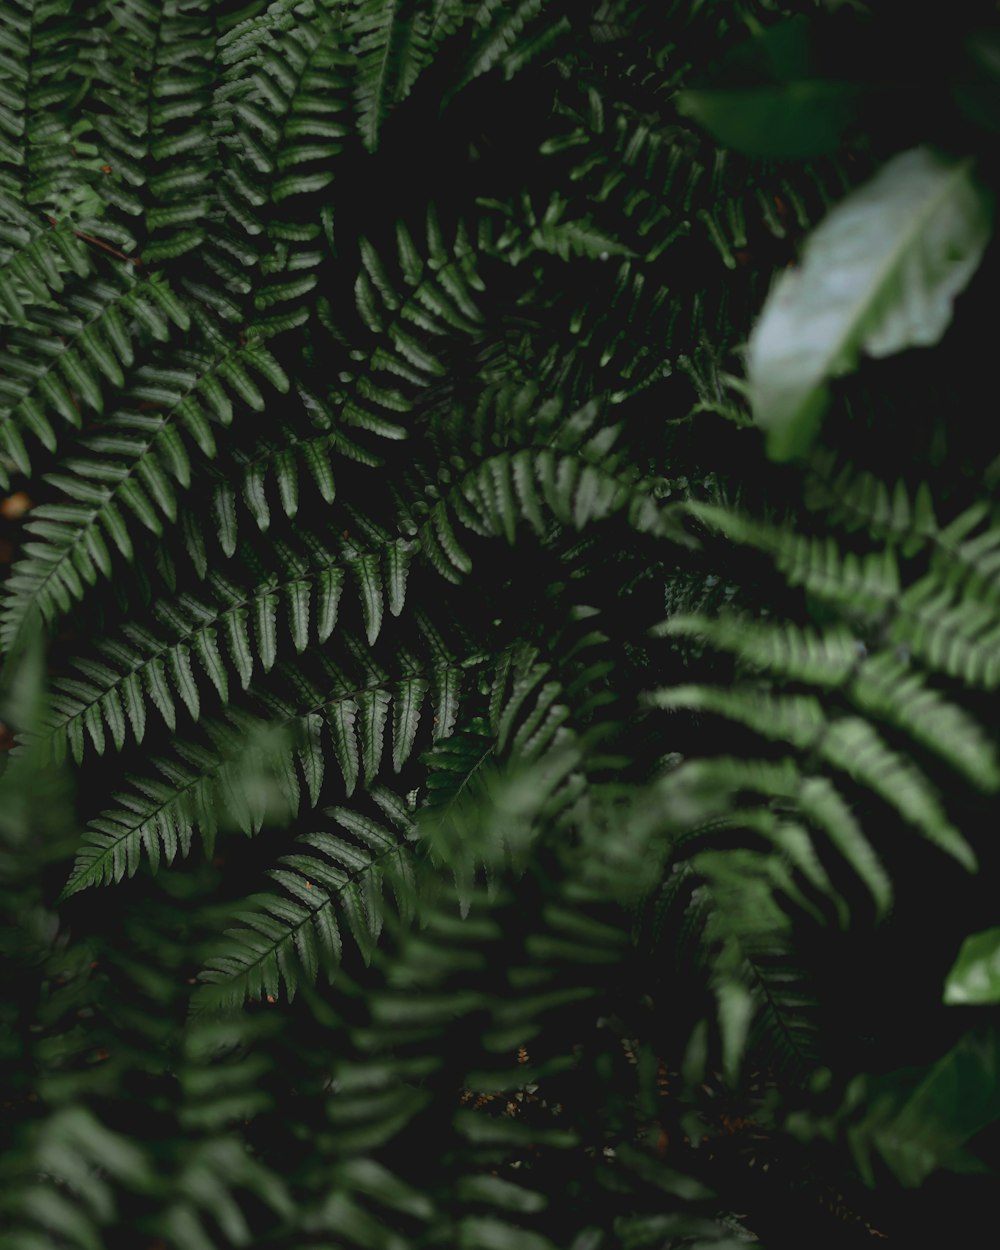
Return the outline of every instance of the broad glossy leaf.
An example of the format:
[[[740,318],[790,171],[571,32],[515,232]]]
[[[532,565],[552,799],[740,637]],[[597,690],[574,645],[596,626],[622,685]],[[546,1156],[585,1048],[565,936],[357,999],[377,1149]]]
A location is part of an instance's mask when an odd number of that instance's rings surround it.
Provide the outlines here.
[[[703,125],[724,145],[755,156],[805,157],[836,150],[846,125],[852,120],[862,90],[858,85],[825,79],[822,64],[827,58],[818,55],[827,33],[822,26],[799,14],[772,24],[747,41],[732,46],[711,80],[679,94],[678,109]]]
[[[917,1187],[934,1171],[941,1168],[965,1171],[981,1166],[966,1146],[980,1131],[1000,1118],[1000,1082],[997,1077],[1000,1060],[1000,1038],[994,1028],[969,1032],[923,1076],[918,1085],[899,1102],[899,1090],[906,1085],[906,1071],[868,1079],[866,1091],[870,1111],[865,1121],[848,1129],[848,1139],[866,1184],[873,1185],[876,1177],[869,1157],[874,1146],[903,1186]]]
[[[818,155],[835,149],[844,130],[854,117],[860,92],[854,84],[816,79],[764,84],[755,86],[685,91],[679,101],[680,111],[698,121],[723,145],[757,157],[801,158]]]
[[[861,352],[878,357],[938,341],[951,320],[953,300],[974,273],[991,233],[989,198],[973,179],[971,159],[952,161],[922,147],[895,156],[870,182],[850,195],[830,213],[808,240],[800,268],[785,271],[773,289],[749,341],[749,380],[755,419],[767,432],[769,454],[782,461],[806,452],[815,435],[828,398],[828,381],[856,367]]]
[[[944,1002],[951,1004],[987,1004],[1000,1002],[1000,927],[989,929],[965,938],[957,959],[946,980],[944,992]]]

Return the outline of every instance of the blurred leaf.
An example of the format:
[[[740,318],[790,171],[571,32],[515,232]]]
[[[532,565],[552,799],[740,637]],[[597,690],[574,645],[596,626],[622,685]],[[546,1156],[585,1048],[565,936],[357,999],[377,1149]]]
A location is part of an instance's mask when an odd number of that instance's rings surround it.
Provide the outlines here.
[[[939,1167],[955,1171],[981,1171],[979,1161],[964,1148],[972,1137],[1000,1117],[1000,1039],[995,1030],[968,1033],[926,1073],[909,1095],[900,1096],[898,1086],[910,1084],[909,1072],[867,1079],[864,1090],[869,1109],[862,1121],[848,1128],[848,1140],[867,1185],[876,1184],[870,1155],[877,1150],[902,1185],[914,1188]]]
[[[963,943],[957,959],[946,980],[943,1000],[950,1004],[986,1004],[1000,1002],[1000,928],[994,928],[969,936]]]
[[[954,297],[964,288],[977,267],[991,233],[990,201],[972,178],[972,160],[952,161],[922,147],[895,156],[873,179],[838,205],[808,239],[801,267],[784,273],[773,289],[749,341],[749,377],[755,420],[766,430],[771,458],[786,461],[808,450],[828,399],[829,380],[856,367],[861,351],[880,358],[910,347],[931,345],[941,337],[950,322]]]
[[[955,100],[962,111],[973,122],[995,132],[1000,132],[1000,35],[992,31],[984,31],[969,37],[964,46],[968,64],[952,88]]]
[[[751,87],[690,90],[683,93],[678,102],[679,110],[701,124],[723,145],[756,157],[806,158],[828,153],[836,149],[845,130],[856,114],[861,89],[854,84],[816,80],[800,80]]]
[[[680,93],[678,109],[704,126],[722,144],[754,156],[797,158],[818,155],[836,150],[847,125],[853,120],[863,91],[857,84],[823,79],[816,54],[817,30],[802,14],[768,27],[751,40],[736,47],[722,62],[716,82]]]

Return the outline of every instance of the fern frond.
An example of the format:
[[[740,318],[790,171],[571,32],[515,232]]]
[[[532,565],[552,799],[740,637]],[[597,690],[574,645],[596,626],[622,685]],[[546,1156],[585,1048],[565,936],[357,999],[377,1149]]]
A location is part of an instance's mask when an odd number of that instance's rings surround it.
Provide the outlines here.
[[[355,51],[358,61],[355,93],[359,132],[363,143],[370,152],[377,148],[381,127],[391,108],[408,95],[422,67],[415,36],[417,16],[408,0],[367,0],[352,13],[351,32],[355,40]]]
[[[246,999],[276,998],[283,988],[290,1001],[302,979],[313,984],[322,972],[331,982],[341,961],[345,927],[367,963],[380,936],[387,892],[394,894],[396,910],[404,923],[414,914],[416,879],[412,866],[406,861],[413,849],[375,821],[347,809],[333,808],[324,813],[344,832],[327,829],[299,836],[296,845],[302,849],[280,858],[279,866],[268,871],[283,892],[250,896],[237,917],[248,927],[226,930],[227,941],[208,956],[193,1003],[196,1010],[241,1006]]]
[[[152,1174],[148,1154],[123,1134],[104,1125],[88,1107],[64,1107],[47,1118],[30,1140],[34,1173],[23,1176],[16,1190],[12,1187],[6,1199],[6,1218],[13,1243],[24,1245],[39,1244],[72,1230],[73,1241],[84,1248],[100,1246],[103,1229],[117,1213],[116,1189],[120,1185],[140,1191],[149,1186]]]
[[[867,715],[881,720],[910,735],[981,788],[990,792],[1000,786],[1000,771],[994,746],[974,719],[956,704],[928,686],[926,677],[903,664],[891,650],[869,655],[864,644],[844,628],[830,627],[821,633],[801,629],[789,621],[780,625],[723,615],[715,619],[700,617],[673,617],[658,631],[668,635],[699,637],[738,656],[753,669],[766,671],[780,678],[826,688],[842,688],[846,698]]]
[[[268,688],[257,695],[280,732],[287,735],[257,767],[262,775],[274,774],[285,806],[294,816],[304,799],[315,807],[323,791],[329,758],[337,763],[345,795],[352,795],[363,773],[375,777],[382,765],[386,719],[391,708],[393,767],[399,772],[416,748],[422,708],[433,683],[438,701],[456,689],[444,670],[461,670],[466,662],[438,655],[422,671],[414,666],[395,680],[369,660],[364,676],[349,676],[329,662],[323,691],[284,666],[281,671],[296,693],[291,700]],[[169,864],[179,851],[186,857],[197,829],[210,855],[218,827],[216,812],[222,794],[239,828],[250,837],[259,830],[268,810],[258,786],[243,797],[245,772],[227,762],[252,730],[235,707],[228,708],[226,721],[207,721],[203,725],[212,747],[185,740],[176,744],[176,757],[154,760],[158,775],[131,781],[135,790],[117,795],[118,805],[90,824],[67,887],[66,894],[133,875],[146,854],[155,868],[162,854]],[[119,699],[95,697],[95,686],[68,680],[65,689],[84,709],[70,708],[71,742],[88,732],[98,752],[105,750],[104,717],[118,735],[125,732]],[[142,677],[150,696],[166,719],[175,712],[162,661],[148,665]],[[171,665],[181,695],[194,700],[196,692],[190,665]],[[138,698],[136,673],[127,677],[132,697]],[[364,655],[363,645],[348,648]],[[269,622],[271,607],[263,606]]]
[[[717,828],[749,829],[766,838],[814,887],[831,899],[843,925],[849,920],[845,905],[807,840],[803,841],[801,827],[792,824],[791,816],[800,816],[828,837],[833,846],[868,888],[881,915],[886,913],[893,897],[890,878],[847,801],[829,778],[805,773],[792,758],[776,762],[725,756],[685,762],[661,784],[663,803],[676,802],[678,812],[685,812],[682,839]],[[745,807],[750,796],[766,806]]]
[[[818,700],[809,696],[784,695],[776,696],[753,690],[687,686],[654,692],[646,696],[650,705],[672,710],[685,709],[713,713],[747,726],[769,739],[789,744],[807,755],[815,756],[869,788],[933,843],[974,872],[977,858],[967,840],[949,820],[934,788],[921,772],[903,756],[889,748],[866,720],[852,716],[828,718]]]
[[[94,187],[100,162],[95,148],[86,141],[88,122],[76,116],[75,106],[91,86],[91,77],[103,77],[88,46],[90,39],[74,23],[69,6],[62,2],[40,6],[30,0],[12,0],[0,16],[3,37],[5,91],[0,135],[0,185],[25,203],[57,217],[100,209],[100,198]]]
[[[374,152],[378,147],[382,129],[389,115],[411,92],[419,76],[432,62],[445,40],[454,35],[469,18],[475,6],[466,0],[361,0],[350,17],[349,27],[357,63],[354,91],[359,135],[366,149]]]
[[[821,687],[840,687],[854,675],[866,650],[844,627],[834,627],[821,631],[804,629],[791,622],[776,624],[760,621],[751,622],[735,615],[725,614],[716,618],[681,614],[670,618],[654,631],[656,635],[701,638],[714,647],[736,654],[753,670],[770,672],[789,679]]]
[[[619,239],[595,226],[589,217],[562,220],[568,207],[568,200],[554,194],[547,203],[544,213],[539,215],[526,197],[516,218],[512,207],[499,205],[508,220],[508,225],[496,246],[496,253],[515,267],[536,252],[549,253],[567,262],[571,256],[583,259],[605,261],[614,256],[634,256],[632,250]],[[494,207],[488,203],[484,203],[483,207]]]
[[[489,771],[496,748],[495,737],[486,719],[477,717],[437,743],[421,758],[427,769],[426,780],[426,805],[430,808],[447,805],[460,797],[466,786],[474,782],[480,771]]]
[[[592,1023],[627,956],[627,941],[603,908],[608,897],[588,879],[593,856],[564,862],[565,878],[541,881],[541,898],[503,882],[495,889],[471,888],[464,921],[455,914],[455,892],[438,872],[428,878],[420,930],[386,922],[386,942],[373,961],[384,980],[368,999],[365,1027],[354,1031],[355,1053],[337,1062],[333,1113],[338,1156],[372,1151],[420,1108],[417,1080],[434,1088],[450,1074],[438,1067],[436,1039],[444,1028],[461,1041],[465,1087],[447,1130],[444,1156],[457,1170],[457,1205],[448,1215],[449,1236],[471,1236],[471,1244],[552,1245],[535,1227],[535,1216],[546,1210],[546,1199],[513,1170],[525,1156],[558,1168],[591,1168],[575,1123],[558,1118],[577,1089],[586,1088],[610,1057]],[[505,844],[515,812],[529,823],[546,803],[547,786],[536,771],[499,787],[493,802],[468,808],[463,830],[494,868],[506,860]],[[484,973],[502,951],[513,952],[502,992],[484,990]],[[430,843],[456,868],[463,858],[462,843],[440,838],[437,823],[426,831]],[[705,1189],[671,1172],[669,1188],[689,1202],[708,1197]],[[650,1177],[657,1163],[639,1146],[628,1157],[637,1174]],[[575,1198],[574,1217],[579,1224],[597,1212],[581,1210]],[[698,1227],[708,1235],[713,1225],[707,1216]],[[536,1037],[546,1057],[534,1060]],[[503,1112],[494,1116],[488,1106],[494,1098]],[[602,1109],[595,1109],[595,1127],[602,1122]],[[588,1244],[589,1232],[573,1243]]]
[[[620,474],[592,462],[589,456],[559,454],[552,449],[522,450],[511,454],[503,452],[471,470],[432,507],[418,534],[423,553],[441,575],[456,584],[473,569],[471,560],[455,533],[456,525],[484,537],[502,537],[513,544],[519,522],[526,519],[540,538],[546,534],[549,516],[562,525],[579,529],[623,511],[635,530],[660,536],[680,535],[656,503],[653,484],[629,473]]]
[[[774,857],[740,850],[736,852],[706,852],[696,857],[692,865],[711,901],[705,920],[704,944],[708,954],[709,973],[718,1008],[724,1073],[731,1082],[737,1078],[755,1020],[767,1029],[776,1055],[785,1064],[801,1068],[815,1053],[815,1004],[806,987],[798,984],[802,974],[783,967],[789,956],[786,934],[789,924],[774,895],[796,893],[785,868]]]
[[[478,335],[481,331],[484,319],[476,298],[485,288],[476,270],[475,258],[463,244],[461,225],[451,247],[445,244],[433,207],[429,206],[427,220],[427,257],[422,256],[404,221],[396,224],[396,263],[401,280],[400,286],[389,275],[382,257],[366,239],[361,239],[362,266],[355,284],[355,299],[359,316],[375,334],[386,330],[390,334],[407,322],[427,334],[438,337],[454,332],[464,335]]]
[[[99,185],[101,196],[120,221],[141,217],[146,236],[141,245],[143,263],[150,265],[171,261],[200,247],[207,236],[206,222],[217,211],[215,186],[220,170],[208,114],[214,65],[214,32],[208,0],[199,0],[178,7],[125,2],[116,11],[118,48],[123,70],[135,83],[134,108],[98,113],[93,122],[101,141],[104,177]]]
[[[1000,685],[1000,656],[997,649],[1000,638],[1000,625],[997,621],[995,608],[988,600],[983,601],[974,593],[960,597],[935,573],[931,573],[906,589],[899,601],[899,614],[892,625],[890,636],[904,656],[909,651],[932,669],[938,669],[972,687],[981,686],[991,691]]]
[[[344,429],[361,427],[379,437],[394,439],[406,433],[398,426],[379,423],[369,415],[346,407],[337,412],[335,406],[299,385],[299,395],[321,433],[306,437],[287,424],[280,427],[280,438],[260,438],[253,454],[234,452],[233,462],[211,472],[213,510],[219,543],[226,557],[237,552],[240,529],[240,503],[247,509],[260,532],[270,527],[271,511],[266,489],[269,478],[274,481],[281,509],[290,520],[298,513],[300,489],[300,469],[304,469],[324,503],[330,505],[337,499],[337,474],[334,461],[338,455],[367,467],[380,466],[382,458],[367,446],[362,446],[346,434]],[[204,534],[196,526],[185,530],[186,547],[201,577],[211,564]],[[311,542],[308,532],[301,536],[306,543]],[[413,550],[401,539],[404,549]]]
[[[549,17],[545,12],[544,0],[521,0],[512,8],[503,6],[499,0],[480,0],[473,19],[480,28],[455,91],[498,66],[502,66],[505,78],[510,79],[526,64],[549,48],[556,39],[571,29],[565,16]]]
[[[805,503],[811,510],[822,511],[849,531],[865,528],[873,534],[900,542],[903,555],[910,555],[939,534],[932,498],[926,483],[921,484],[912,497],[900,480],[891,491],[874,473],[856,470],[852,465],[840,465],[836,456],[828,451],[818,450],[811,459],[812,472],[806,482]]]
[[[749,1047],[780,1068],[800,1072],[815,1056],[817,1037],[816,1002],[803,969],[796,966],[790,939],[789,913],[814,911],[795,874],[831,897],[846,922],[838,898],[812,848],[807,832],[793,819],[763,806],[734,810],[729,798],[740,788],[781,799],[785,790],[794,793],[800,779],[787,761],[777,766],[769,761],[722,760],[690,762],[655,787],[650,796],[655,804],[651,818],[638,807],[638,824],[626,817],[624,843],[633,847],[622,856],[622,870],[652,834],[659,842],[665,823],[670,844],[665,871],[644,894],[637,940],[688,973],[692,963],[701,967],[716,1005],[718,1031],[726,1080],[735,1083]],[[713,851],[710,839],[720,829],[759,833],[774,845],[769,853],[737,845]],[[690,821],[701,820],[701,850],[689,851]],[[873,865],[876,879],[884,874],[861,837],[862,853]],[[627,887],[631,895],[643,886],[633,880]],[[704,1080],[703,1065],[690,1079]]]
[[[233,351],[223,345],[215,356],[180,355],[173,368],[142,367],[134,372],[132,385],[122,397],[129,406],[111,415],[100,432],[81,439],[81,449],[92,455],[62,461],[65,473],[47,475],[48,481],[65,492],[66,501],[39,506],[28,523],[28,532],[46,541],[28,544],[9,581],[0,624],[0,644],[9,649],[26,617],[36,610],[50,623],[100,577],[111,577],[114,566],[107,539],[126,561],[135,554],[127,518],[131,514],[147,529],[159,537],[166,522],[177,519],[176,483],[182,490],[190,486],[190,460],[182,429],[202,457],[215,455],[215,440],[205,406],[217,421],[231,421],[233,407],[226,388],[259,409],[265,403],[247,370],[248,365],[280,388],[289,385],[281,367],[259,343]]]
[[[229,32],[221,41],[224,61],[232,66],[223,93],[233,129],[232,144],[239,160],[231,165],[222,200],[238,225],[250,235],[259,234],[264,225],[256,211],[268,203],[277,204],[290,198],[322,190],[334,179],[328,163],[341,152],[348,129],[335,116],[345,109],[346,71],[353,59],[346,51],[343,23],[329,13],[323,4],[310,2],[293,13],[291,4],[272,5],[265,15]]]
[[[120,388],[124,383],[123,369],[132,365],[140,330],[162,343],[170,337],[170,325],[185,331],[191,322],[188,314],[161,274],[140,281],[126,266],[117,273],[114,282],[103,279],[89,283],[86,292],[68,295],[59,310],[33,306],[22,328],[10,331],[1,360],[5,376],[0,394],[0,451],[24,474],[30,473],[31,466],[22,436],[27,432],[52,452],[58,439],[48,416],[54,414],[74,428],[81,426],[83,409],[103,412],[105,383]],[[10,481],[3,469],[2,483]]]
[[[397,224],[395,254],[391,259],[385,249],[380,253],[368,239],[360,239],[361,263],[354,286],[356,312],[368,332],[365,355],[356,357],[360,364],[341,375],[346,384],[338,405],[340,422],[385,438],[400,439],[408,436],[408,430],[399,424],[400,417],[411,413],[448,374],[448,361],[455,361],[484,337],[484,320],[479,298],[485,287],[461,223],[453,241],[446,243],[433,205],[427,209],[427,247],[422,255],[404,223]]]
[[[252,300],[263,333],[274,336],[302,326],[311,318],[315,291],[333,243],[332,210],[328,207],[304,218],[291,202],[311,198],[328,188],[335,176],[336,161],[350,128],[338,116],[348,107],[349,71],[352,65],[343,16],[317,0],[295,5],[282,1],[235,26],[220,39],[220,58],[229,67],[214,95],[225,167],[217,193],[224,215],[224,228],[214,231],[204,259],[232,292]]]
[[[343,579],[343,571],[332,566],[315,574],[312,579],[296,579],[284,584],[266,584],[245,595],[219,577],[212,582],[219,598],[210,605],[189,595],[175,605],[164,604],[158,609],[161,621],[172,633],[168,640],[137,624],[126,625],[119,641],[106,640],[99,645],[100,660],[78,658],[75,665],[84,678],[63,678],[56,688],[44,744],[58,755],[64,735],[78,761],[83,757],[87,735],[98,753],[105,751],[105,724],[117,749],[124,745],[127,728],[140,743],[145,733],[148,703],[155,708],[171,731],[177,726],[175,691],[195,721],[200,717],[201,695],[192,671],[195,659],[223,700],[228,696],[230,674],[226,659],[245,690],[249,684],[257,660],[266,671],[273,666],[276,653],[276,616],[279,605],[285,607],[293,640],[297,643],[308,638],[310,599],[316,594],[319,630],[335,621]]]
[[[711,528],[742,545],[752,546],[770,556],[792,585],[801,585],[818,599],[834,607],[844,618],[874,626],[906,656],[913,654],[933,670],[941,671],[969,685],[993,689],[1000,681],[997,643],[1000,635],[990,594],[979,595],[977,580],[955,579],[946,556],[928,573],[904,587],[898,559],[891,544],[869,553],[842,552],[834,537],[797,534],[787,527],[757,521],[716,505],[688,503],[685,509]],[[982,517],[978,508],[958,519],[963,529]]]
[[[216,728],[217,739],[225,747],[184,743],[174,756],[153,760],[159,774],[133,783],[133,790],[115,795],[119,805],[92,821],[63,892],[65,898],[91,886],[109,884],[134,875],[145,857],[155,872],[162,859],[168,866],[178,854],[185,858],[191,851],[193,836],[197,829],[207,855],[211,856],[223,811],[248,835],[258,832],[267,816],[280,814],[278,786],[269,787],[268,778],[280,769],[288,749],[287,744],[244,722],[235,741],[222,725]],[[256,730],[257,742],[248,748],[248,738]]]
[[[943,584],[968,597],[996,605],[1000,591],[1000,534],[992,506],[983,501],[971,504],[944,526],[937,521],[929,486],[923,481],[911,496],[900,481],[892,491],[873,473],[857,470],[851,465],[840,465],[836,456],[828,452],[816,452],[812,458],[813,473],[806,483],[806,505],[816,511],[822,510],[849,530],[866,527],[870,533],[899,543],[903,556],[913,557],[924,548],[930,551],[932,569]]]
[[[86,278],[91,270],[91,262],[86,250],[66,220],[46,229],[13,198],[0,189],[0,317],[6,326],[25,326],[28,322],[28,309],[35,304],[50,306],[54,298],[62,293],[71,277]]]
[[[685,506],[688,512],[709,528],[738,544],[756,548],[771,558],[793,586],[800,585],[823,601],[843,610],[845,616],[878,621],[888,617],[901,589],[898,561],[891,546],[860,556],[851,551],[843,553],[832,535],[817,537],[795,533],[787,527],[761,522],[720,505],[691,502]]]
[[[867,715],[880,718],[909,734],[925,748],[938,755],[984,792],[994,792],[1000,785],[1000,768],[995,745],[972,716],[928,686],[925,679],[891,654],[882,654],[866,662],[860,669],[851,689],[852,701]]]

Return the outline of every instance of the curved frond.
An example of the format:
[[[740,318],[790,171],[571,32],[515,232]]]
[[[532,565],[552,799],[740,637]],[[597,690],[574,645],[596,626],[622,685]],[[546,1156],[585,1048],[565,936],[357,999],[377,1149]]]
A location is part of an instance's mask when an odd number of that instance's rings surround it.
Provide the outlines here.
[[[408,862],[414,850],[379,823],[344,808],[332,808],[325,813],[337,826],[298,836],[296,852],[280,857],[279,865],[268,872],[281,891],[251,896],[238,916],[244,927],[228,930],[225,943],[209,956],[193,1003],[198,1010],[240,1005],[248,999],[274,998],[283,991],[293,999],[301,979],[312,984],[322,972],[331,981],[341,960],[345,934],[368,962],[381,931],[386,892],[393,894],[395,907],[404,923],[414,912],[416,883],[414,868]]]
[[[80,439],[80,455],[62,460],[63,473],[48,475],[48,482],[64,493],[64,500],[35,508],[26,531],[44,541],[29,543],[8,584],[0,624],[0,643],[10,648],[23,621],[35,610],[49,623],[65,612],[100,577],[112,577],[115,553],[129,562],[135,550],[130,533],[132,517],[158,538],[165,522],[177,522],[177,494],[191,485],[190,450],[203,457],[215,456],[216,443],[211,422],[230,423],[233,413],[230,392],[259,411],[266,402],[248,372],[248,366],[285,390],[289,382],[278,364],[260,343],[234,351],[221,342],[212,356],[180,355],[169,368],[139,367],[122,397],[126,406],[103,421],[101,431]]]
[[[19,328],[9,331],[1,360],[6,377],[0,401],[0,447],[21,473],[30,473],[31,465],[23,440],[27,433],[51,451],[57,444],[50,416],[79,428],[85,411],[103,413],[106,386],[123,387],[125,369],[134,364],[136,340],[166,342],[175,329],[186,330],[191,322],[187,312],[160,273],[140,281],[127,265],[116,273],[114,281],[103,279],[89,283],[86,293],[68,294],[62,309],[34,305]]]

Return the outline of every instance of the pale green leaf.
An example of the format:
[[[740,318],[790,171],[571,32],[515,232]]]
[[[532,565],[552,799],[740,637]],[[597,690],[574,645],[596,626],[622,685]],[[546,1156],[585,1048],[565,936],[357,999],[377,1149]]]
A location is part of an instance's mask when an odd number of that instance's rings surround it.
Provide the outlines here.
[[[748,367],[754,417],[767,433],[769,454],[776,459],[789,459],[809,449],[827,401],[829,380],[856,367],[861,352],[878,357],[937,342],[951,321],[953,300],[974,273],[992,231],[988,197],[972,178],[972,160],[952,161],[921,147],[895,156],[870,182],[850,195],[830,213],[807,241],[801,266],[784,272],[769,297],[749,342]]]
[[[951,1004],[986,1004],[1000,1002],[1000,927],[990,929],[968,936],[963,943],[956,961],[947,977],[944,992],[944,1002]]]

